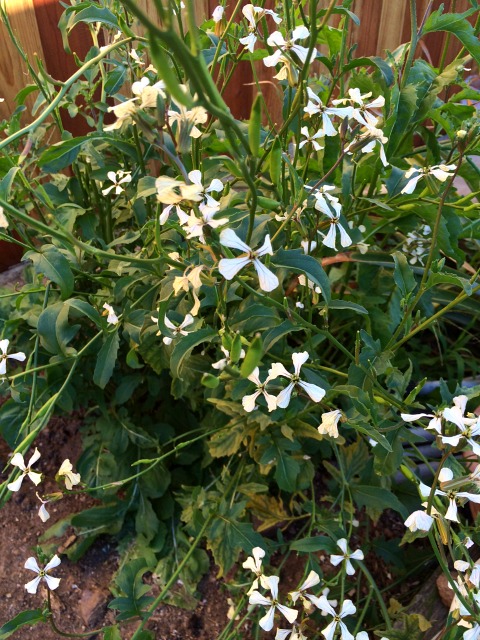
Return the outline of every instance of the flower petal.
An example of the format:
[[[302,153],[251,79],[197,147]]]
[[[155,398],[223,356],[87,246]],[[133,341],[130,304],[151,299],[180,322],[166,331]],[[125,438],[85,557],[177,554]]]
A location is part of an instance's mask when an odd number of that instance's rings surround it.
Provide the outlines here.
[[[24,585],[24,586],[28,593],[33,594],[35,594],[37,590],[39,584],[41,580],[41,576],[38,576],[32,580]]]
[[[294,383],[292,382],[284,389],[283,389],[277,397],[276,402],[277,407],[282,408],[286,408],[290,401],[292,392],[294,387]]]
[[[275,290],[279,285],[279,281],[277,276],[272,272],[256,258],[253,261],[254,267],[258,275],[260,288],[264,291],[269,292]]]
[[[61,564],[61,560],[58,555],[55,554],[45,567],[45,572],[47,572],[52,569],[60,565]]]
[[[326,391],[320,387],[314,384],[305,382],[303,381],[299,381],[298,384],[308,395],[312,401],[317,403],[321,401],[325,395]]]
[[[250,254],[251,249],[246,243],[241,240],[235,232],[231,229],[224,229],[220,234],[220,242],[221,244],[230,248],[234,248],[246,253]]]
[[[38,564],[36,559],[32,556],[27,559],[24,565],[24,568],[31,570],[39,574],[41,570]]]
[[[251,262],[251,258],[244,256],[246,257],[232,258],[223,258],[219,261],[218,268],[219,272],[226,280],[230,280],[234,278],[237,273]]]
[[[46,582],[48,587],[50,590],[54,590],[58,587],[60,583],[60,579],[45,574],[44,578]]]

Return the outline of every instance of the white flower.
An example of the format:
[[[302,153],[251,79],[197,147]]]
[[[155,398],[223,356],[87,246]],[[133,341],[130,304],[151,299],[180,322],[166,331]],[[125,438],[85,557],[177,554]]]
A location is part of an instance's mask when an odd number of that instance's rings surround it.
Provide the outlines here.
[[[8,220],[4,214],[4,210],[3,207],[0,206],[0,228],[8,228],[9,225]]]
[[[314,134],[310,135],[308,128],[306,126],[301,128],[301,133],[305,138],[299,145],[299,149],[303,148],[307,143],[311,143],[314,149],[318,151],[325,148],[317,142],[317,139],[325,136],[324,130],[320,129]]]
[[[242,8],[242,13],[249,23],[248,30],[248,35],[239,39],[239,42],[245,46],[249,51],[253,53],[257,38],[256,31],[258,21],[265,15],[270,15],[277,25],[282,22],[281,18],[274,11],[255,6],[248,4]]]
[[[245,255],[232,259],[224,258],[219,261],[218,268],[222,276],[227,280],[232,280],[240,270],[251,263],[257,272],[259,279],[260,288],[264,291],[269,292],[279,286],[279,281],[276,275],[274,274],[261,263],[259,258],[265,254],[273,255],[273,252],[270,240],[270,236],[266,235],[264,243],[260,248],[255,251],[242,241],[232,229],[224,229],[220,235],[220,243],[224,246],[242,251]]]
[[[305,254],[309,254],[310,252],[314,251],[317,246],[317,242],[306,238],[300,242]]]
[[[224,185],[218,178],[213,179],[207,188],[203,187],[201,171],[197,170],[193,170],[188,173],[188,177],[192,183],[199,188],[199,192],[204,199],[204,204],[214,209],[220,208],[220,203],[213,198],[210,194],[212,192],[219,192],[223,191]]]
[[[330,437],[337,438],[339,437],[338,424],[342,417],[342,413],[339,409],[324,413],[323,413],[321,417],[321,423],[318,427],[318,430],[321,435],[329,435]]]
[[[142,61],[136,49],[134,48],[132,48],[129,52],[130,57],[138,64],[142,66],[144,66],[145,63]]]
[[[336,555],[334,554],[330,556],[330,561],[332,565],[336,566],[345,560],[346,568],[346,573],[351,576],[355,574],[355,570],[350,560],[363,560],[364,556],[363,552],[359,549],[352,553],[348,553],[347,540],[343,538],[337,541],[337,545],[342,551],[344,555]]]
[[[448,437],[441,435],[442,441],[453,446],[458,446],[461,438],[465,438],[475,455],[480,456],[480,445],[472,439],[480,434],[480,418],[475,417],[469,418],[464,416],[465,411],[468,398],[463,395],[453,398],[454,407],[444,409],[443,414],[444,419],[455,424],[459,430],[460,434]]]
[[[36,485],[40,483],[42,478],[42,474],[31,470],[32,465],[42,456],[36,447],[33,455],[29,458],[28,464],[25,464],[22,454],[18,453],[14,454],[10,462],[12,465],[21,469],[22,473],[18,479],[13,482],[8,484],[7,487],[10,491],[14,492],[19,490],[22,484],[24,477],[28,476],[31,481]]]
[[[268,579],[263,572],[262,561],[265,555],[265,551],[259,547],[252,548],[252,555],[245,560],[242,565],[243,568],[251,570],[256,576],[252,584],[250,589],[246,594],[250,596],[254,591],[258,589],[259,584],[265,589],[269,589],[269,584]]]
[[[447,497],[449,500],[449,505],[444,518],[455,522],[459,522],[457,512],[457,500],[467,499],[478,504],[480,503],[480,495],[467,492],[458,492],[448,487],[445,487],[446,490],[440,489],[435,489],[434,494]],[[452,482],[453,477],[453,473],[451,469],[443,468],[440,472],[438,476],[441,488],[446,483]],[[419,483],[419,491],[422,497],[428,498],[431,492],[431,488],[422,483]]]
[[[306,590],[320,583],[320,576],[316,572],[312,570],[308,575],[306,579],[302,584],[297,591],[290,592],[289,595],[292,600],[293,604],[296,604],[297,599],[300,598],[306,610],[312,609],[312,603],[315,605],[319,598],[315,596],[306,592]]]
[[[113,131],[133,122],[133,117],[136,113],[138,109],[137,102],[138,98],[132,98],[107,109],[108,112],[113,112],[117,119],[113,124],[104,127],[104,131]]]
[[[406,422],[413,422],[425,417],[431,418],[427,427],[425,428],[434,430],[439,434],[441,433],[442,425],[442,412],[435,414],[420,413],[418,414],[409,414],[401,413],[401,418]]]
[[[422,531],[429,531],[433,523],[433,517],[425,512],[426,511],[418,510],[411,513],[404,523],[405,525],[410,531],[415,532],[419,530]]]
[[[300,380],[300,372],[302,365],[309,359],[309,353],[307,351],[299,353],[292,353],[292,360],[294,367],[294,374],[288,372],[282,363],[273,363],[270,369],[269,374],[270,379],[275,379],[280,376],[290,379],[290,382],[286,388],[281,391],[277,398],[277,407],[286,408],[289,403],[293,389],[297,386],[303,389],[308,395],[313,402],[320,402],[323,398],[326,392],[325,390],[314,384],[308,383]]]
[[[102,308],[106,311],[101,315],[107,315],[107,324],[111,324],[114,325],[118,324],[119,320],[112,306],[105,302]]]
[[[371,92],[362,95],[359,88],[352,88],[348,90],[350,98],[345,98],[331,101],[334,105],[342,104],[349,102],[353,105],[358,105],[358,107],[354,106],[351,113],[351,117],[361,124],[373,127],[375,127],[379,119],[374,115],[368,112],[367,109],[383,107],[385,103],[385,98],[381,96],[366,104],[364,100],[366,98],[370,98],[372,94]]]
[[[38,493],[36,493],[37,498],[40,500],[41,504],[40,509],[39,507],[38,515],[42,521],[43,522],[45,523],[50,517],[50,515],[47,510],[45,506],[49,501],[48,500],[44,500],[40,497]]]
[[[278,628],[275,636],[275,640],[286,640],[290,635],[290,640],[307,640],[307,637],[302,633],[300,629],[297,625],[293,625],[292,629],[282,629]]]
[[[479,640],[480,638],[480,624],[476,623],[472,628],[464,632],[463,636],[463,640]]]
[[[171,205],[175,205],[185,200],[189,201],[198,202],[202,200],[202,190],[197,184],[189,184],[176,180],[168,176],[161,176],[156,179],[155,184],[157,195],[157,200],[164,204]],[[177,209],[177,213],[182,210]]]
[[[102,194],[106,196],[115,188],[115,194],[118,195],[124,191],[124,187],[120,185],[131,182],[132,179],[131,172],[126,172],[122,170],[116,171],[118,172],[110,171],[107,174],[108,179],[114,184],[102,190]]]
[[[322,117],[322,129],[325,136],[334,136],[338,133],[331,120],[330,115],[338,116],[343,118],[346,117],[351,118],[353,110],[352,107],[343,107],[337,108],[325,107],[319,97],[307,86],[307,92],[309,100],[304,110],[308,115],[312,116],[320,113]]]
[[[255,403],[258,396],[263,395],[267,403],[269,413],[277,408],[277,399],[266,391],[266,386],[271,379],[269,374],[263,383],[260,381],[259,374],[259,369],[257,366],[252,373],[248,376],[248,380],[252,381],[256,385],[257,389],[254,393],[243,397],[242,404],[245,411],[250,412],[257,408]]]
[[[179,111],[171,110],[168,111],[169,125],[172,126],[175,122],[180,127],[185,128],[190,137],[197,138],[201,136],[203,132],[195,125],[207,123],[208,115],[207,111],[202,106],[195,106],[188,110],[184,105],[177,103],[172,97],[172,99]],[[180,85],[182,89],[186,91],[186,87]]]
[[[81,479],[80,474],[73,472],[73,467],[69,459],[63,460],[63,462],[58,472],[58,476],[64,477],[65,483],[67,490],[72,490],[73,486],[79,484]]]
[[[360,148],[362,153],[369,153],[373,151],[375,146],[378,144],[380,148],[380,159],[385,167],[389,165],[385,153],[384,145],[389,139],[384,135],[382,130],[378,129],[368,123],[366,126],[367,130],[366,132],[356,137],[346,148],[346,153],[352,153],[351,149],[360,142],[370,140]]]
[[[149,77],[145,76],[141,78],[141,80],[137,81],[132,84],[132,93],[141,99],[140,108],[155,108],[157,105],[157,99],[159,95],[164,99],[167,97],[164,91],[166,84],[161,80],[150,86],[150,82]]]
[[[340,236],[340,243],[344,248],[351,245],[352,241],[346,230],[340,222],[341,206],[338,202],[331,202],[330,206],[323,207],[321,200],[317,199],[315,207],[323,212],[330,220],[330,227],[328,233],[323,238],[322,243],[326,246],[336,251],[336,245],[337,229]],[[331,211],[330,207],[334,209],[335,213]]]
[[[264,579],[268,582],[268,588],[271,592],[272,597],[270,598],[264,596],[257,591],[253,591],[249,597],[249,604],[253,604],[268,607],[267,613],[260,619],[259,623],[260,627],[266,631],[269,631],[273,628],[275,609],[278,609],[287,619],[291,624],[295,621],[299,612],[284,605],[279,604],[278,599],[278,588],[279,578],[276,576],[272,576]]]
[[[25,353],[21,352],[10,354],[7,353],[9,345],[9,339],[5,339],[0,341],[0,375],[5,375],[6,371],[7,359],[11,359],[22,362],[25,361],[26,357]]]
[[[345,624],[342,620],[345,616],[352,615],[356,612],[356,608],[353,604],[352,601],[348,599],[343,602],[339,614],[336,613],[335,609],[331,606],[326,597],[322,595],[319,599],[320,607],[323,610],[328,614],[333,616],[333,621],[324,629],[321,632],[327,640],[332,640],[335,634],[337,626],[340,626],[342,640],[354,640],[354,636],[349,632]]]
[[[296,40],[304,40],[310,36],[310,31],[303,25],[294,29],[290,38],[286,40],[281,32],[277,31],[273,33],[268,37],[267,42],[269,46],[278,48],[273,54],[263,59],[265,66],[270,67],[276,66],[280,61],[283,52],[294,53],[304,65],[307,62],[308,48],[295,44]],[[312,62],[317,55],[317,51],[314,49],[308,62]]]
[[[182,290],[188,293],[191,287],[194,300],[194,305],[190,312],[192,316],[196,316],[200,308],[200,300],[197,294],[198,291],[202,285],[202,282],[200,278],[200,274],[205,265],[199,265],[193,268],[187,267],[182,276],[177,276],[174,278],[173,287],[175,295],[178,295]]]
[[[165,326],[174,334],[173,337],[165,336],[163,338],[163,343],[166,345],[170,345],[174,339],[180,335],[186,336],[188,333],[185,329],[186,327],[191,325],[194,321],[194,319],[191,314],[187,314],[184,319],[180,324],[176,326],[173,322],[172,323],[166,315],[164,321]],[[154,323],[158,323],[158,319],[152,316],[151,318]]]
[[[214,216],[218,213],[218,208],[212,208],[202,203],[199,206],[201,217],[197,217],[193,209],[188,216],[183,211],[178,213],[181,224],[187,232],[186,239],[199,238],[200,242],[205,243],[204,227],[208,225],[212,228],[216,228],[227,223],[229,218],[223,218],[215,219]]]
[[[405,174],[405,178],[410,179],[400,193],[412,194],[415,189],[418,181],[427,175],[432,175],[441,182],[445,182],[447,178],[453,176],[453,171],[457,169],[456,165],[447,165],[442,164],[429,167],[419,168],[411,167]]]
[[[42,579],[47,583],[47,587],[51,590],[57,589],[61,580],[48,575],[48,571],[58,566],[61,562],[60,558],[55,554],[53,557],[43,569],[40,569],[39,565],[34,557],[29,557],[26,561],[24,567],[38,574],[36,578],[25,584],[25,588],[29,594],[35,594],[39,584]]]
[[[216,23],[220,22],[223,18],[224,12],[224,7],[223,7],[219,5],[213,10],[212,17],[213,21]]]

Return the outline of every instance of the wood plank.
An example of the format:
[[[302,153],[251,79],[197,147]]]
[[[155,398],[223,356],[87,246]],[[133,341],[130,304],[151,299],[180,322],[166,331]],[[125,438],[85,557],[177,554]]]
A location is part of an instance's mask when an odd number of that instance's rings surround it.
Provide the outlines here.
[[[17,93],[28,84],[32,82],[26,65],[11,41],[4,24],[0,21],[0,40],[2,44],[0,58],[0,92],[5,101],[0,104],[0,119],[9,118],[16,106],[14,99]],[[31,63],[34,63],[34,52],[44,59],[44,53],[41,40],[35,19],[34,0],[10,0],[6,3],[6,9],[13,31],[20,42]],[[26,122],[30,118],[29,114],[36,98],[32,95],[26,101],[27,111],[22,119]]]

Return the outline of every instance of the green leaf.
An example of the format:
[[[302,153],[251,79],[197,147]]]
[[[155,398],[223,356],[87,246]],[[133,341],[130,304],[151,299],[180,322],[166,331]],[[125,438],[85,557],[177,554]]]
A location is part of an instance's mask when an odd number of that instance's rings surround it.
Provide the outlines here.
[[[46,244],[37,251],[28,251],[21,260],[31,259],[37,274],[42,274],[60,287],[62,299],[67,299],[73,291],[74,285],[74,277],[67,259],[54,245]]]
[[[298,249],[290,250],[279,249],[272,258],[272,263],[276,266],[286,268],[294,272],[305,274],[307,278],[316,284],[321,288],[323,296],[328,304],[330,303],[331,295],[330,283],[328,278],[319,261],[309,255],[305,255],[302,250]]]
[[[403,298],[408,298],[411,293],[413,293],[417,286],[413,271],[409,264],[408,264],[406,256],[400,252],[393,252],[393,258],[395,263],[394,276],[394,280],[401,292]]]
[[[412,85],[406,85],[401,91],[399,95],[394,113],[392,117],[388,122],[389,126],[392,119],[393,123],[391,129],[387,126],[389,140],[387,145],[386,152],[387,158],[393,157],[400,143],[411,126],[411,122],[416,109],[417,99],[416,87]]]
[[[290,545],[290,550],[305,553],[314,553],[320,551],[325,551],[330,554],[338,553],[338,548],[335,542],[330,537],[319,535],[317,536],[296,540]]]
[[[394,81],[394,75],[392,70],[386,61],[381,58],[376,56],[370,57],[361,57],[356,59],[342,67],[344,73],[356,67],[364,67],[375,66],[381,74],[387,86],[391,86]]]
[[[80,325],[69,326],[68,321],[68,314],[69,308],[68,304],[61,302],[57,302],[47,307],[39,316],[37,326],[37,330],[43,347],[52,354],[59,355],[72,355],[72,349],[67,349],[68,344],[76,334]]]
[[[156,194],[156,189],[155,185],[156,179],[154,176],[144,176],[138,181],[136,197],[139,198],[146,198]]]
[[[34,625],[40,622],[47,622],[47,619],[44,614],[42,609],[37,609],[33,610],[27,610],[22,612],[6,623],[0,628],[0,640],[4,640],[9,637],[21,627],[27,625]],[[34,632],[35,636],[39,632]]]
[[[15,166],[10,169],[0,182],[0,198],[7,201],[9,200],[10,193],[13,182],[16,174],[21,167]]]
[[[193,331],[188,334],[177,341],[171,355],[170,363],[171,373],[174,378],[182,378],[181,374],[181,370],[185,360],[190,354],[194,347],[202,343],[211,341],[217,334],[212,328],[205,328],[197,331]]]
[[[246,554],[250,554],[253,548],[257,546],[264,547],[265,543],[261,535],[253,530],[252,524],[247,522],[239,522],[235,517],[235,513],[219,513],[210,526],[207,537],[207,546],[212,552],[214,557],[215,563],[219,566],[220,570],[218,577],[220,577],[231,568],[236,561],[240,550],[243,550]]]
[[[72,298],[65,302],[72,308],[79,312],[83,315],[89,318],[97,327],[101,327],[101,318],[99,313],[94,307],[84,300]]]
[[[264,353],[266,353],[273,347],[275,343],[283,337],[290,334],[295,331],[299,331],[303,330],[303,327],[293,323],[288,320],[286,320],[279,325],[267,331],[263,336],[263,345]]]
[[[463,13],[449,13],[443,14],[444,5],[442,4],[439,9],[431,13],[424,25],[423,34],[439,31],[445,31],[453,34],[459,39],[478,64],[480,64],[480,42],[473,27],[466,18],[478,11],[478,9],[474,7]]]
[[[331,300],[328,306],[328,310],[347,310],[363,315],[368,315],[369,313],[366,308],[359,304],[348,301],[342,300]],[[317,305],[317,307],[319,310],[327,307],[327,305],[321,304]]]
[[[119,346],[119,336],[117,331],[109,334],[102,347],[98,355],[93,378],[93,382],[102,389],[104,389],[112,375],[117,357]]]
[[[71,517],[71,526],[82,529],[82,535],[98,535],[102,533],[106,533],[113,535],[119,532],[122,526],[126,511],[128,505],[120,502],[114,504],[100,507],[93,507],[76,514]]]
[[[37,164],[47,173],[55,173],[66,167],[71,165],[76,159],[81,150],[83,145],[90,138],[87,136],[83,136],[60,142],[51,146],[41,154]]]
[[[405,507],[391,491],[381,487],[366,485],[358,485],[352,484],[350,488],[353,498],[359,508],[365,507],[373,510],[377,513],[389,508],[399,512],[404,519],[408,518],[409,512]]]
[[[143,584],[142,579],[143,575],[148,569],[143,558],[138,558],[131,561],[122,567],[115,579],[116,584],[125,596],[115,598],[109,603],[108,607],[120,611],[117,615],[117,621],[125,620],[131,617],[137,616],[142,619],[146,613],[145,609],[153,600],[153,598],[145,595],[151,588],[151,586]]]
[[[85,23],[89,24],[94,23],[100,23],[117,31],[119,31],[120,27],[116,16],[109,10],[107,8],[101,7],[91,4],[90,6],[78,12],[68,23],[68,28],[69,32],[77,23]]]
[[[230,456],[236,454],[239,450],[246,435],[244,425],[242,424],[237,424],[237,425],[222,430],[212,436],[208,444],[208,449],[211,456],[216,458],[226,456]]]
[[[103,640],[122,640],[121,638],[120,631],[117,625],[109,627],[105,628],[104,627],[104,631]]]

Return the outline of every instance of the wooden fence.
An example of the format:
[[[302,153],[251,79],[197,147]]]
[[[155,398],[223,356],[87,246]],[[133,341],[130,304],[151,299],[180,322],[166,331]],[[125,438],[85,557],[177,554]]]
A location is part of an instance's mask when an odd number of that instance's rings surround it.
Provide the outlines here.
[[[48,71],[55,79],[64,80],[76,70],[73,57],[64,53],[57,24],[63,9],[58,0],[6,0],[6,7],[14,30],[31,63],[35,67],[35,55],[44,60]],[[355,0],[352,9],[359,16],[361,23],[350,31],[350,44],[358,43],[355,56],[384,55],[385,49],[393,50],[401,43],[409,40],[410,28],[409,0]],[[0,97],[5,97],[5,102],[0,103],[0,118],[7,118],[15,107],[14,95],[30,81],[25,63],[8,37],[4,26],[0,24]],[[248,64],[244,64],[227,94],[227,101],[238,117],[248,117],[253,92],[251,71]],[[429,34],[422,42],[417,53],[434,64],[438,63],[447,35],[443,33]],[[74,29],[71,35],[71,48],[82,58],[91,46],[88,34],[80,25]],[[199,19],[210,16],[218,0],[197,0],[196,5]],[[67,128],[76,134],[84,133],[84,123],[80,117],[67,122]],[[138,0],[137,4],[155,20],[153,0]],[[460,48],[455,38],[450,38],[447,60],[451,60]],[[418,19],[420,23],[430,0],[417,0]],[[457,0],[455,10],[460,12],[468,8],[469,0]],[[263,80],[270,79],[272,72],[259,65],[258,70]],[[267,91],[272,92],[272,101],[275,102],[275,88],[273,84]],[[318,7],[326,7],[328,0],[319,0]],[[441,4],[441,0],[434,0],[432,9],[436,9]],[[450,9],[451,0],[444,3],[446,12]],[[27,100],[27,106],[31,108],[34,98]],[[333,16],[332,24],[338,23],[338,16]],[[234,3],[229,3],[231,9]]]

